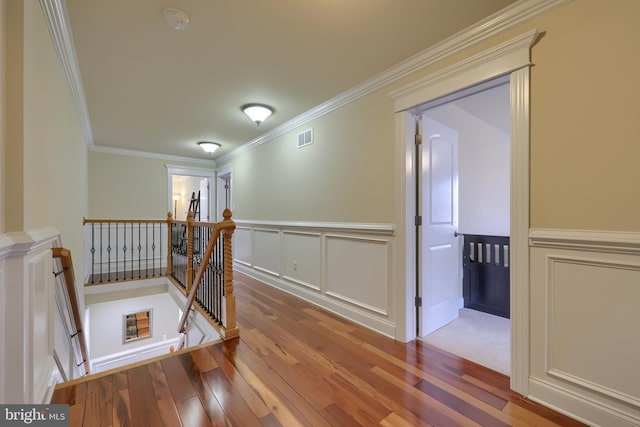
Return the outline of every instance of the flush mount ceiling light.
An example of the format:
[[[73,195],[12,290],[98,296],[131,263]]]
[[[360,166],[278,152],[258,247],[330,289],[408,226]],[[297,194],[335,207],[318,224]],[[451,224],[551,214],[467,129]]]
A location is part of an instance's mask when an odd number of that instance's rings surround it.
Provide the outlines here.
[[[172,8],[168,8],[164,10],[164,17],[166,24],[175,30],[182,30],[186,29],[189,23],[189,17],[182,11],[178,9]]]
[[[206,153],[210,154],[214,152],[219,148],[221,147],[221,144],[213,142],[206,141],[202,141],[197,143]]]
[[[258,126],[275,111],[273,108],[267,105],[263,104],[251,103],[253,104],[247,104],[241,107],[242,111],[254,121]]]

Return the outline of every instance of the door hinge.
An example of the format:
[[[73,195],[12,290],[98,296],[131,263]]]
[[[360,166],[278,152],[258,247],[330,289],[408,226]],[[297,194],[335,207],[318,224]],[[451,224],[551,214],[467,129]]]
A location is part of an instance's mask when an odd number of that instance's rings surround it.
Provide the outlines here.
[[[422,143],[422,135],[420,134],[416,134],[414,138],[415,145],[421,145]]]
[[[415,299],[415,306],[418,307],[422,307],[422,298],[418,296],[416,296]]]
[[[415,218],[415,226],[421,226],[422,224],[422,216],[418,215],[416,215]]]

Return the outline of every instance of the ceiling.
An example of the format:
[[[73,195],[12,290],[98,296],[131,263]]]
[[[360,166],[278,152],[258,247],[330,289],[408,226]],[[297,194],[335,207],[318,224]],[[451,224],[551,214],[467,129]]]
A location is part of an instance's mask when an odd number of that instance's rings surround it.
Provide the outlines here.
[[[196,158],[209,158],[195,143],[202,140],[219,142],[222,146],[212,158],[219,157],[302,114],[509,5],[512,0],[124,0],[66,0],[95,146]],[[267,103],[275,108],[275,113],[258,127],[239,109],[244,103]],[[190,18],[188,29],[175,31],[164,22],[163,10],[170,7],[184,11]]]

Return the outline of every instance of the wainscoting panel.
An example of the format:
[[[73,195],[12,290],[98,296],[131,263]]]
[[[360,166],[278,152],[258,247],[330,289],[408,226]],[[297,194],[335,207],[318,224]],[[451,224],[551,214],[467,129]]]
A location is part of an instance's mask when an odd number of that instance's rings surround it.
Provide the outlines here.
[[[638,362],[640,358],[640,336],[637,329],[640,324],[640,233],[614,233],[544,230],[532,230],[530,235],[531,247],[531,398],[556,407],[571,408],[591,424],[614,426],[640,425],[640,387]]]
[[[327,294],[350,304],[354,304],[364,309],[386,316],[388,315],[389,283],[389,242],[385,240],[335,235],[326,235],[326,248]]]
[[[394,319],[390,309],[393,305],[391,287],[394,230],[391,224],[328,223],[257,221],[238,220],[234,248],[236,269],[280,289],[298,296],[319,306],[388,336],[394,337],[397,319]],[[251,234],[237,237],[238,229]]]
[[[281,270],[281,238],[279,230],[261,229],[254,229],[253,240],[255,249],[251,256],[254,261],[254,268],[266,273],[279,277]]]
[[[319,291],[322,278],[321,275],[321,233],[309,233],[285,231],[283,234],[283,242],[284,278],[297,284]]]
[[[238,226],[234,232],[233,237],[233,249],[234,261],[240,263],[250,266],[252,264],[251,253],[251,237],[252,233],[251,228]]]

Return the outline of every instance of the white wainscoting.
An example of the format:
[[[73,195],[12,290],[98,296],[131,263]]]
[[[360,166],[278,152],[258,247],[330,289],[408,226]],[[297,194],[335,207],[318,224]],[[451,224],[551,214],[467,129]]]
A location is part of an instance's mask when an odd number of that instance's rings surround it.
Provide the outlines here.
[[[234,263],[237,270],[304,299],[390,337],[395,337],[396,318],[394,318],[392,289],[394,229],[392,224],[329,223],[258,221],[236,220],[237,227],[234,236]]]
[[[560,408],[594,425],[619,426],[640,425],[640,233],[631,233],[533,229],[530,233],[531,255],[531,356],[530,397],[551,407]]]
[[[55,325],[54,280],[51,248],[60,245],[59,234],[54,227],[45,227],[40,229],[18,232],[13,232],[0,236],[0,316],[3,322],[0,346],[0,400],[4,403],[48,403],[55,387],[54,332]]]

